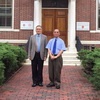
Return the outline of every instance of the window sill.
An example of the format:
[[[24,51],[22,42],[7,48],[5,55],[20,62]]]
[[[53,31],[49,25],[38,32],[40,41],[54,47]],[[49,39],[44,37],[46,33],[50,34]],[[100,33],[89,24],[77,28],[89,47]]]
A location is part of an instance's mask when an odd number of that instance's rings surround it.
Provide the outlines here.
[[[100,30],[90,30],[90,33],[100,33]]]
[[[0,39],[0,43],[25,43],[23,44],[27,43],[27,40],[23,40],[13,39]]]
[[[82,40],[81,43],[84,44],[100,44],[100,43],[99,39],[98,41],[86,41]]]
[[[19,32],[21,30],[17,29],[0,29],[1,33],[3,30],[3,32],[8,31]]]

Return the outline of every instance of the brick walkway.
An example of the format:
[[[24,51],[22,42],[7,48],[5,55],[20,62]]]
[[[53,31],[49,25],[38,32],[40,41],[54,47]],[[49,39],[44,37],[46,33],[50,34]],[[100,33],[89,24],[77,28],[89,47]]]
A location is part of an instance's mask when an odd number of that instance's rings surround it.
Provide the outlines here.
[[[69,66],[63,67],[62,74],[62,80],[61,89],[55,89],[55,87],[49,88],[45,87],[47,86],[45,85],[49,83],[48,74],[48,69],[46,65],[44,68],[44,86],[42,87],[36,86],[38,87],[31,87],[32,82],[31,79],[31,67],[29,66],[25,66],[17,73],[5,84],[0,88],[0,100],[100,100],[100,91],[95,91],[92,86],[90,82],[83,76],[83,71],[82,73],[81,67]]]

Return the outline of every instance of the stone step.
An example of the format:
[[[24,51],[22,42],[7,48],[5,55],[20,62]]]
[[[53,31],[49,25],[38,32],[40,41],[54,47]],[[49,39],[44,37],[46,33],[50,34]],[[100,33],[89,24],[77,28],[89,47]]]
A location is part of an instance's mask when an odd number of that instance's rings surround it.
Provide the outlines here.
[[[80,60],[78,58],[69,56],[63,56],[63,60]],[[48,57],[47,60],[45,61],[48,61]]]
[[[81,63],[79,59],[77,59],[77,52],[72,52],[66,51],[62,54],[63,60],[63,65],[75,65],[79,66]],[[31,61],[28,59],[27,58],[25,63],[22,64],[27,65],[31,65]],[[48,56],[46,61],[44,61],[44,65],[48,65]]]
[[[80,65],[80,63],[81,65],[80,60],[72,60],[68,59],[70,60],[66,59],[68,60],[63,60],[63,65]],[[22,64],[24,65],[31,65],[31,61],[27,59],[25,63]],[[45,62],[44,60],[44,65],[48,65],[48,60],[46,60]]]
[[[64,66],[68,65],[69,66],[80,66],[81,65],[80,61],[79,63],[63,63]],[[23,65],[31,65],[31,63],[23,63]],[[49,66],[47,65],[49,64],[44,62],[44,65],[47,66]]]

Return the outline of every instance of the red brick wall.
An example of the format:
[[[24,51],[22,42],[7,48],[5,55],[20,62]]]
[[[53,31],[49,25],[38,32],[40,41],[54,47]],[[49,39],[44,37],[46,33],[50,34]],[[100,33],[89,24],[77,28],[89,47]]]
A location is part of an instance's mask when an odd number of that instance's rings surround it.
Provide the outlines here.
[[[90,22],[90,30],[96,30],[96,0],[76,0],[76,22]],[[83,31],[76,31],[76,33],[79,37],[81,40],[99,40],[100,42],[100,34],[96,33],[90,33],[90,31],[85,31],[87,32]]]
[[[33,8],[34,10],[33,4],[34,6],[34,1],[32,0],[13,0],[15,1],[14,6],[14,29],[18,29],[21,31],[17,32],[11,32],[13,31],[9,32],[11,31],[5,32],[0,32],[0,39],[28,39],[28,38],[32,33],[33,35],[33,31],[29,31],[25,30],[27,31],[23,30],[20,30],[20,21],[33,21],[33,10],[34,12]]]
[[[76,0],[76,22],[90,22],[90,30],[96,30],[96,0]],[[34,9],[33,4],[34,6],[34,0],[13,0],[15,1],[14,8],[14,29],[20,29],[20,21],[32,21],[33,19],[33,15]],[[33,31],[29,31],[21,30],[18,32],[0,32],[0,39],[27,39],[32,33],[33,35]],[[86,32],[80,31],[76,31],[76,33],[80,38],[82,40],[100,40],[100,34],[96,33],[93,34],[88,31]]]

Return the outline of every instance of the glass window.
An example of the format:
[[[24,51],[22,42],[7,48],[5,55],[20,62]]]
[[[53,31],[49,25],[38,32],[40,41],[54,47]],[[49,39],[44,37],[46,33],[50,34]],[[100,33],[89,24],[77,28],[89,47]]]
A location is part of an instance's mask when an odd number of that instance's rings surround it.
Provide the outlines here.
[[[11,28],[12,26],[12,0],[0,0],[0,28]]]
[[[50,8],[54,7],[52,8],[68,8],[68,0],[42,0],[42,7],[46,7]]]

